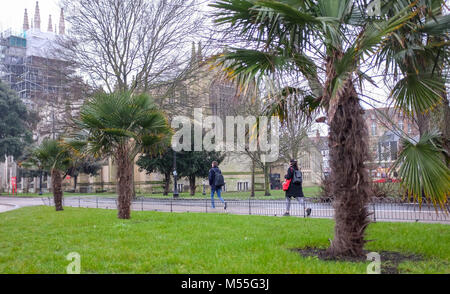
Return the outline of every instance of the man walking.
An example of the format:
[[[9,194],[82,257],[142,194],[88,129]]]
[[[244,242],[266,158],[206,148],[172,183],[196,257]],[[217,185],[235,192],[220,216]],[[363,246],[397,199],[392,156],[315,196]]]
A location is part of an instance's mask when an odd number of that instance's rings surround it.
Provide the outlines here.
[[[212,208],[215,208],[214,199],[214,193],[217,192],[217,195],[220,200],[224,205],[224,209],[226,210],[227,208],[227,204],[221,196],[221,191],[224,184],[224,178],[219,168],[218,169],[218,164],[217,160],[212,162],[212,167],[209,172],[209,184],[211,188],[211,202]]]

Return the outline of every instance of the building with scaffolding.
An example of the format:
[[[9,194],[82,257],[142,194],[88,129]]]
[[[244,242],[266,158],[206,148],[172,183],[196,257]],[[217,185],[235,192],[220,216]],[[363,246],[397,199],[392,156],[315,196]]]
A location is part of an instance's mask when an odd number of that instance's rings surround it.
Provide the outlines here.
[[[62,9],[61,11],[58,34],[56,27],[53,27],[51,15],[49,16],[47,32],[41,30],[41,25],[39,5],[37,1],[31,28],[29,24],[27,9],[25,9],[24,16],[23,28],[22,32],[16,32],[11,29],[5,31],[0,34],[0,80],[9,85],[12,90],[16,91],[18,95],[27,107],[39,113],[41,117],[41,122],[45,122],[45,118],[48,118],[49,108],[58,113],[55,106],[61,104],[61,100],[70,90],[67,79],[70,74],[68,62],[57,58],[54,54],[56,47],[58,35],[65,35],[64,13]],[[36,129],[37,139],[41,140],[44,136]],[[48,127],[40,126],[41,129],[48,129]]]
[[[46,138],[56,138],[65,131],[65,122],[76,114],[82,103],[82,95],[74,94],[80,88],[76,86],[83,84],[81,78],[74,77],[74,71],[69,62],[62,59],[54,53],[59,51],[57,39],[65,34],[65,23],[63,10],[61,10],[58,28],[52,24],[52,16],[49,14],[47,30],[41,30],[41,18],[38,0],[36,3],[34,16],[29,23],[27,8],[24,12],[23,25],[21,32],[10,29],[0,33],[0,80],[5,83],[15,92],[29,110],[34,111],[40,118],[36,123],[36,127],[33,131],[33,138],[38,145]],[[4,163],[0,163],[0,187],[8,188],[10,178],[15,176],[17,172],[17,165],[14,158],[7,158]]]

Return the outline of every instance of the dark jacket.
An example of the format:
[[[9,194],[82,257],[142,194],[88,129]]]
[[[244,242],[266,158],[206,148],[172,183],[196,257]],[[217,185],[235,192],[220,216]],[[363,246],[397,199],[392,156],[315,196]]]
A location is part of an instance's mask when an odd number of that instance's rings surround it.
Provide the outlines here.
[[[215,173],[216,171],[221,172],[219,168],[218,167],[214,167],[209,170],[209,184],[213,190],[214,188],[215,190]]]
[[[304,197],[304,195],[302,189],[302,185],[301,183],[297,184],[292,183],[292,181],[291,182],[288,189],[285,194],[286,197]],[[294,167],[289,167],[286,176],[285,174],[285,179],[289,180],[290,179],[292,180],[294,175]],[[295,170],[297,170],[296,167]]]

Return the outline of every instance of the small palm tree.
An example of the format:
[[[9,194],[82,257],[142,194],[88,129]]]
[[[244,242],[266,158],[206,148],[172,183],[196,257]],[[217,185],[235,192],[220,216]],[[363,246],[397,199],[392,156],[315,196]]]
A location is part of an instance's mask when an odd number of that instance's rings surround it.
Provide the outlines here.
[[[231,31],[238,34],[251,45],[246,48],[230,48],[227,52],[216,57],[215,63],[224,68],[227,75],[246,87],[254,82],[287,80],[280,92],[275,94],[276,100],[272,109],[276,112],[290,111],[285,102],[287,97],[302,92],[302,84],[296,79],[300,74],[308,84],[311,95],[307,95],[301,105],[306,112],[321,108],[325,111],[330,129],[329,139],[332,192],[335,197],[335,237],[327,251],[330,256],[363,256],[364,238],[365,230],[370,222],[367,206],[370,194],[368,173],[364,163],[368,160],[368,134],[365,123],[358,90],[363,81],[374,82],[363,70],[363,66],[373,67],[378,65],[372,57],[377,55],[387,39],[406,24],[411,31],[427,24],[416,25],[409,21],[418,14],[421,4],[416,1],[401,1],[407,3],[392,15],[384,15],[373,17],[367,15],[367,2],[355,0],[298,0],[216,0],[214,4],[216,21],[219,25],[228,25]],[[419,106],[421,112],[440,103],[441,96],[435,94],[437,88],[446,89],[442,82],[428,80],[419,85],[412,80],[407,80],[409,92],[400,91],[392,98],[404,101],[403,107],[413,108]],[[442,198],[439,193],[446,189],[434,189],[431,197]],[[449,186],[447,182],[436,184]],[[280,118],[286,117],[281,113]]]
[[[101,93],[96,95],[85,103],[80,112],[80,116],[76,123],[78,130],[65,142],[78,153],[99,157],[112,156],[117,164],[118,202],[118,219],[129,219],[133,190],[133,172],[135,156],[140,153],[146,153],[153,154],[159,152],[169,144],[172,132],[164,114],[156,108],[149,96],[145,94],[133,95],[129,92],[116,92],[111,94]]]
[[[37,147],[33,150],[30,158],[28,161],[32,164],[40,169],[48,171],[51,173],[52,190],[54,198],[55,207],[56,211],[63,211],[62,200],[63,195],[62,186],[62,182],[64,173],[68,168],[71,165],[72,159],[69,153],[59,141],[46,139]]]

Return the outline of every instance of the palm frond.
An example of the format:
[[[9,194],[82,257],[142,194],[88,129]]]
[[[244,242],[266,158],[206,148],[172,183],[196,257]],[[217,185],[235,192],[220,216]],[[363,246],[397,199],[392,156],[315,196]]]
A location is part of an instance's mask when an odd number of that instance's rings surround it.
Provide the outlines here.
[[[445,92],[445,82],[443,78],[432,74],[424,74],[408,73],[407,76],[400,80],[394,87],[390,96],[394,101],[396,107],[411,115],[430,111],[438,105],[442,103],[443,99],[442,96]]]
[[[450,191],[450,171],[444,163],[442,155],[443,150],[440,144],[440,134],[436,132],[432,132],[423,135],[417,143],[406,139],[401,140],[403,148],[397,160],[391,169],[392,171],[397,170],[399,176],[402,180],[401,184],[407,191],[409,196],[411,196],[421,204],[424,197],[432,201],[433,204],[442,208],[447,204]]]

